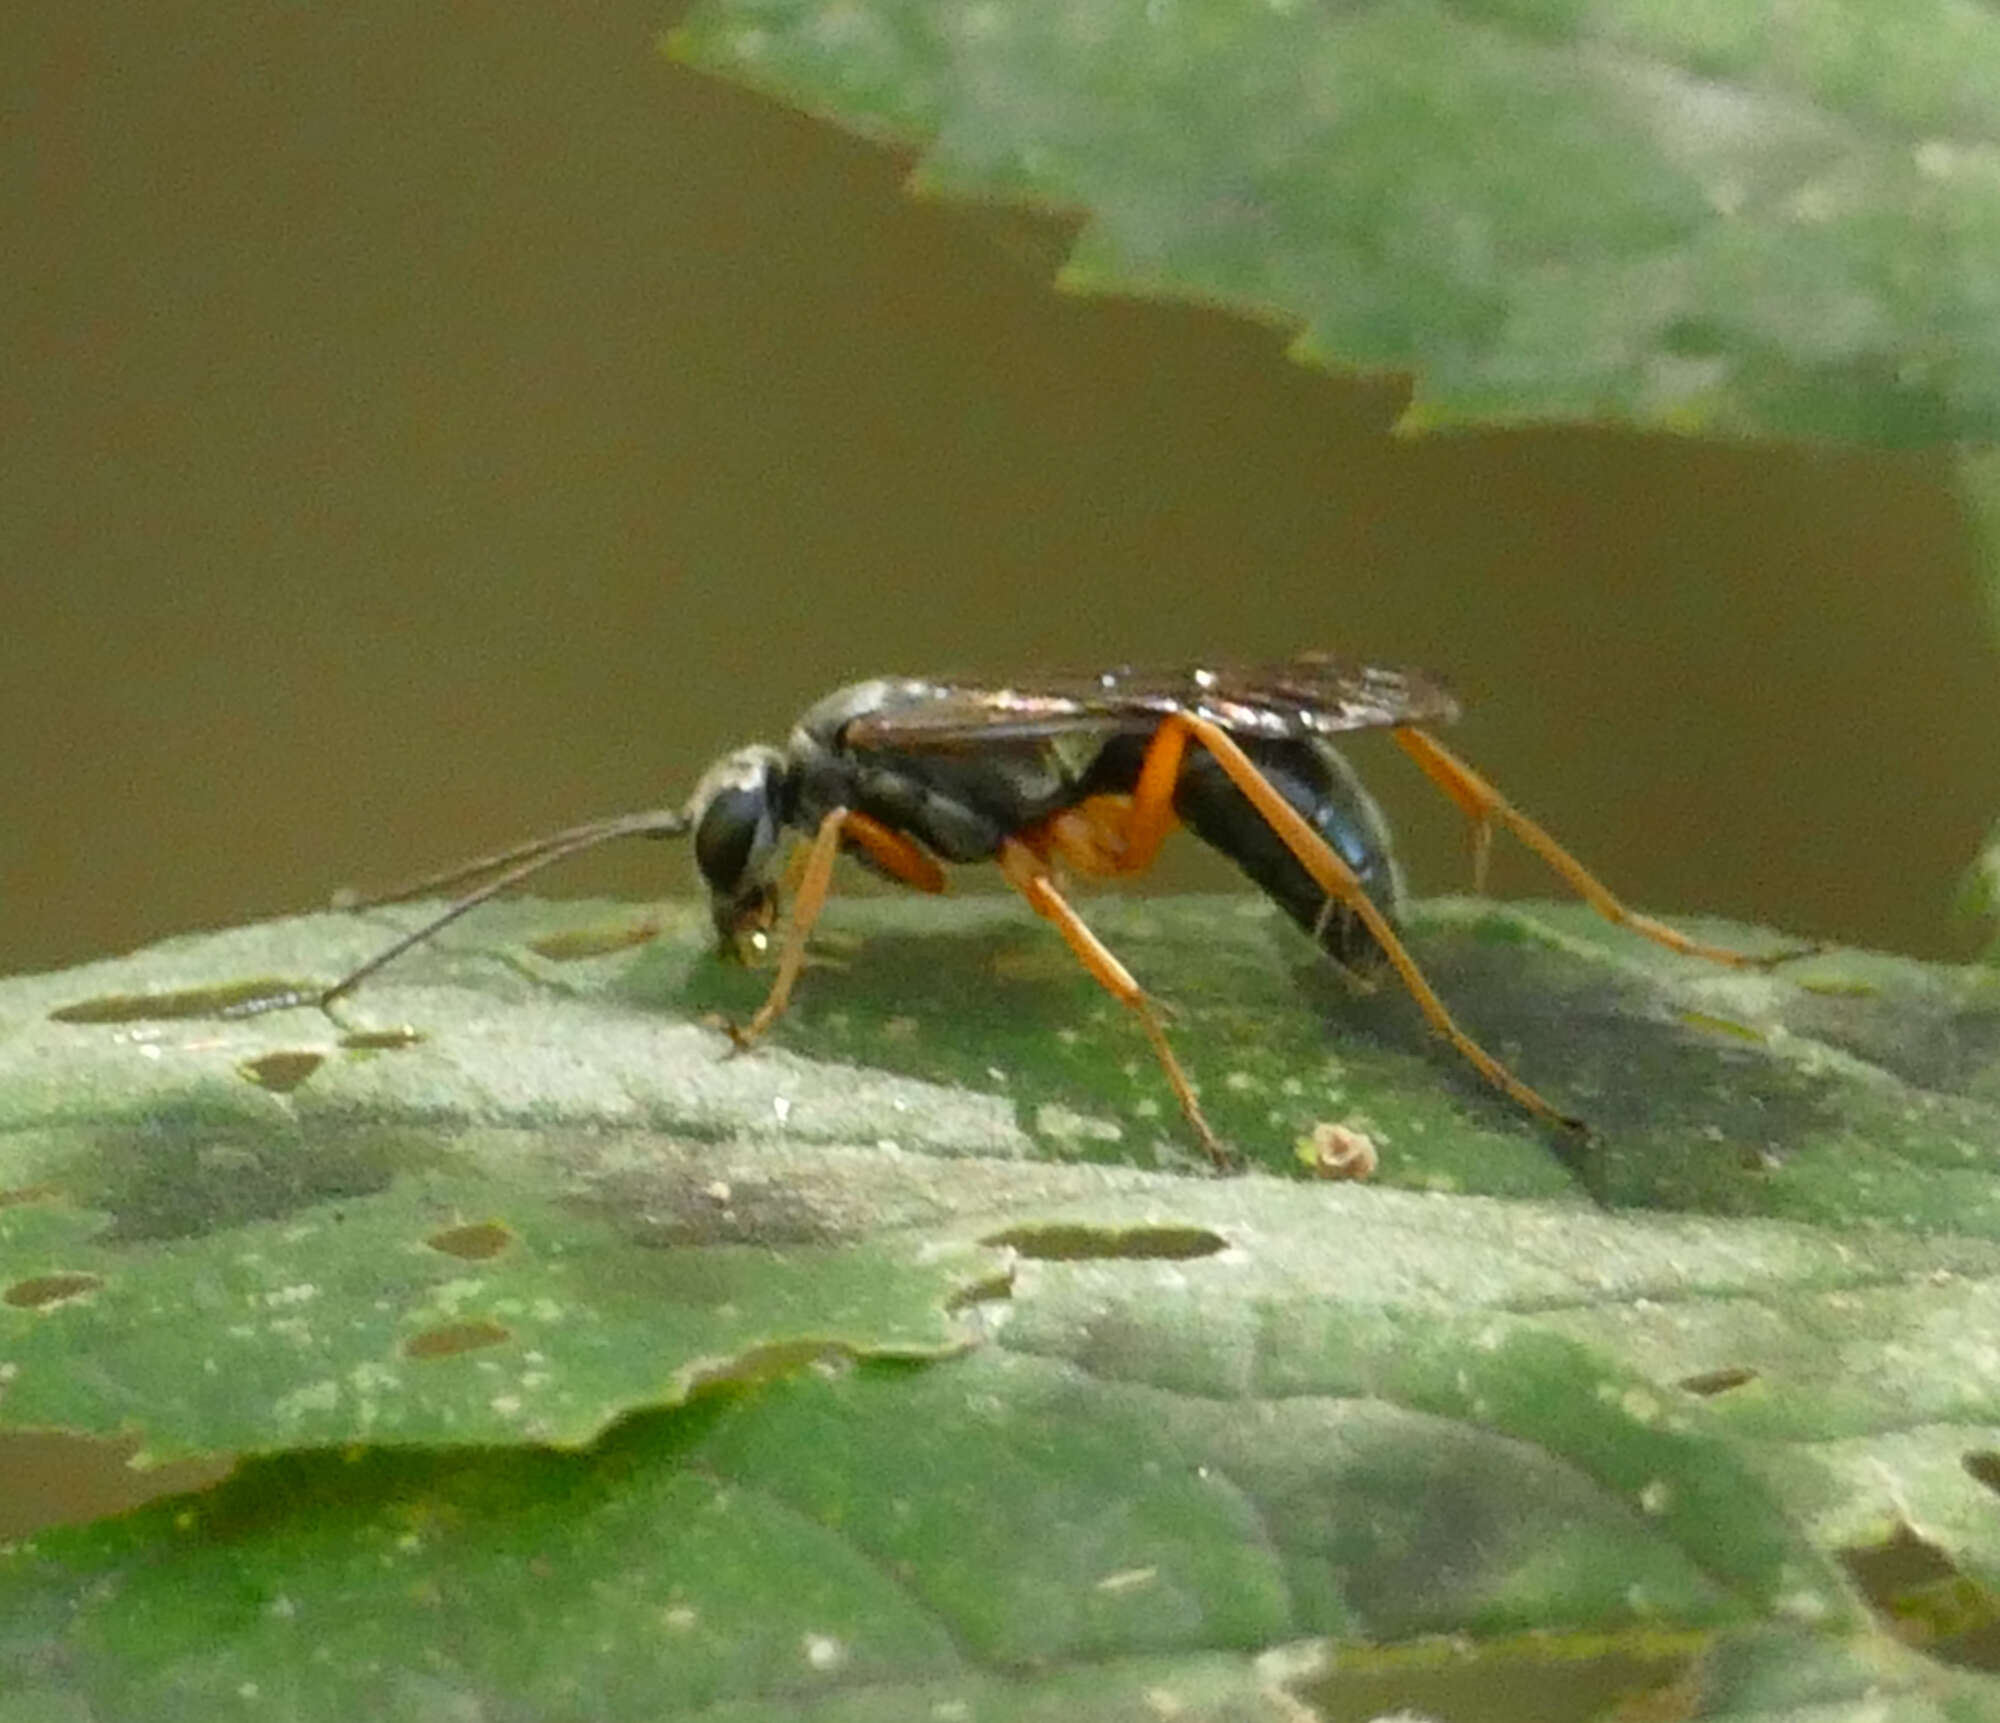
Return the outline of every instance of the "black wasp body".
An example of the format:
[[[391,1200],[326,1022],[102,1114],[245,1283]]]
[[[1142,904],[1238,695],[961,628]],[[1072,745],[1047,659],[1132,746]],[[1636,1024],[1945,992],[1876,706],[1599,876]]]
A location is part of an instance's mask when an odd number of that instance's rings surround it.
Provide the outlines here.
[[[1456,704],[1442,688],[1404,673],[1342,668],[1346,681],[1366,674],[1369,700],[1328,704],[1324,682],[1305,686],[1294,671],[1289,690],[1277,673],[1111,671],[1085,678],[1039,680],[1027,692],[907,678],[877,678],[836,690],[803,713],[783,748],[749,746],[716,762],[689,802],[696,856],[725,941],[768,927],[777,906],[773,865],[787,830],[808,834],[843,807],[910,839],[947,864],[995,863],[1007,845],[1103,798],[1132,797],[1158,726],[1170,712],[1198,713],[1230,732],[1264,778],[1344,862],[1393,925],[1404,891],[1386,822],[1352,768],[1327,737],[1389,710],[1440,719],[1456,716]],[[1175,819],[1232,861],[1338,961],[1354,969],[1376,967],[1383,955],[1360,921],[1324,891],[1210,753],[1193,750],[1182,755],[1171,798]],[[1062,858],[1088,874],[1128,873],[1112,856],[1068,850]],[[852,839],[848,850],[875,871],[919,885]]]
[[[821,699],[800,718],[783,747],[749,745],[714,763],[684,806],[619,816],[544,837],[372,901],[393,901],[484,874],[486,881],[316,997],[323,1007],[457,916],[549,863],[615,837],[689,835],[724,952],[763,944],[779,918],[780,876],[790,838],[808,840],[770,994],[752,1020],[729,1031],[739,1047],[751,1046],[785,1010],[841,853],[917,890],[944,890],[944,864],[992,863],[1142,1025],[1190,1124],[1217,1165],[1227,1159],[1143,989],[1066,900],[1061,872],[1112,878],[1145,870],[1170,831],[1182,825],[1230,859],[1336,961],[1351,969],[1393,968],[1433,1026],[1485,1078],[1530,1113],[1569,1129],[1577,1126],[1463,1032],[1430,987],[1395,931],[1403,891],[1384,820],[1333,741],[1349,731],[1385,728],[1472,821],[1480,855],[1494,825],[1510,830],[1607,917],[1677,950],[1733,964],[1770,962],[1702,944],[1626,908],[1544,831],[1420,726],[1457,717],[1454,696],[1425,674],[1311,654],[1264,665],[1039,677],[1009,685],[889,677],[854,684]]]

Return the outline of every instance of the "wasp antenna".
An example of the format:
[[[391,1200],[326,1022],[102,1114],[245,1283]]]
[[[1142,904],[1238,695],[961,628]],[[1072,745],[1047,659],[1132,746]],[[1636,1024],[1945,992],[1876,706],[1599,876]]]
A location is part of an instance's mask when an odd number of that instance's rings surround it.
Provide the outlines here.
[[[383,892],[365,895],[338,894],[332,907],[347,911],[403,902],[524,862],[535,865],[508,875],[510,881],[601,842],[627,836],[671,837],[685,834],[690,823],[686,814],[678,809],[660,809],[609,817],[541,836],[422,877]]]
[[[498,873],[374,955],[317,995],[316,1003],[324,1009],[405,952],[427,940],[472,909],[554,863],[610,840],[633,836],[667,837],[685,834],[690,822],[681,810],[650,810],[596,821],[551,834],[440,873],[380,897],[364,900],[360,907],[403,901],[429,890],[500,869]]]

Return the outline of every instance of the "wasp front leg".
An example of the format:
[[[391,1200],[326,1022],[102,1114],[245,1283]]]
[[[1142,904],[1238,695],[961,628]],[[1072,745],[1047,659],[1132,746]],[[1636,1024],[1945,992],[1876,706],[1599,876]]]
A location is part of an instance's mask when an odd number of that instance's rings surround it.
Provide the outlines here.
[[[835,861],[844,843],[855,844],[888,873],[917,889],[942,893],[946,880],[938,862],[909,838],[864,813],[842,807],[830,810],[821,820],[805,856],[780,949],[777,975],[763,1003],[747,1024],[726,1026],[738,1051],[752,1047],[785,1011],[805,961],[807,943],[830,893]]]

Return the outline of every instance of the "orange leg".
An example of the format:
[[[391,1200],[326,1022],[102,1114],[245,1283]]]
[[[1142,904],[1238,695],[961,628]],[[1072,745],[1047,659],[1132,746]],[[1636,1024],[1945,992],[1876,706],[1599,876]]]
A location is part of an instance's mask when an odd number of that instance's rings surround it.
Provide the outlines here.
[[[1459,1028],[1355,873],[1267,780],[1231,736],[1212,722],[1188,713],[1168,716],[1149,751],[1134,797],[1135,824],[1150,795],[1155,798],[1151,818],[1158,821],[1158,785],[1149,788],[1157,757],[1170,762],[1176,775],[1188,740],[1199,742],[1213,757],[1329,897],[1348,906],[1372,936],[1431,1025],[1483,1077],[1530,1113],[1569,1130],[1583,1130],[1582,1122],[1560,1112]],[[1171,782],[1168,778],[1166,794],[1171,812]]]
[[[1188,723],[1171,718],[1158,729],[1147,749],[1132,796],[1125,849],[1125,871],[1138,872],[1151,865],[1167,835],[1178,823],[1172,806],[1189,733]]]
[[[852,816],[845,808],[835,808],[823,818],[810,845],[793,900],[781,950],[777,974],[764,1002],[746,1025],[728,1025],[728,1032],[738,1051],[750,1048],[784,1012],[803,965],[807,941],[829,894],[832,872],[846,824]]]
[[[1097,938],[1059,891],[1044,862],[1026,843],[1010,838],[1003,843],[999,857],[1002,873],[1038,914],[1053,922],[1078,959],[1098,983],[1135,1013],[1143,1027],[1188,1122],[1218,1170],[1227,1170],[1234,1162],[1206,1120],[1190,1082],[1174,1054],[1154,1009],[1136,980],[1113,953]]]
[[[870,859],[886,873],[912,888],[938,895],[947,889],[946,875],[936,859],[910,838],[867,815],[850,809],[843,817],[841,840],[867,851]],[[811,853],[810,847],[794,850],[787,863],[782,882],[785,901],[794,900],[802,884]]]
[[[889,873],[918,889],[939,893],[946,888],[941,865],[912,840],[865,814],[838,807],[823,817],[800,868],[775,980],[763,1004],[747,1024],[728,1028],[738,1050],[752,1046],[784,1012],[804,963],[807,942],[829,895],[834,864],[843,842],[856,843]]]
[[[946,891],[947,879],[939,862],[912,839],[862,812],[842,811],[841,838],[866,851],[872,861],[890,875],[917,890],[935,894]]]
[[[1139,775],[1130,796],[1108,795],[1092,797],[1048,821],[1035,836],[1080,872],[1103,877],[1142,873],[1152,865],[1167,835],[1179,824],[1173,804],[1189,731],[1171,718],[1157,729],[1143,758]]]
[[[1484,857],[1493,824],[1503,825],[1604,918],[1678,952],[1727,965],[1761,968],[1818,951],[1817,945],[1790,947],[1761,957],[1697,941],[1660,921],[1628,908],[1551,837],[1539,824],[1517,809],[1474,769],[1423,731],[1405,726],[1393,730],[1395,739],[1474,824],[1477,864],[1483,885]]]

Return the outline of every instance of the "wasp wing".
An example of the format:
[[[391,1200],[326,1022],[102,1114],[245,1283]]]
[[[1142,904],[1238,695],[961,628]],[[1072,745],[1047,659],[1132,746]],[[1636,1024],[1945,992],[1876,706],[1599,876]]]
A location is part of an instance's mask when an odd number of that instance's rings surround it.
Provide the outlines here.
[[[1121,667],[1097,673],[1048,674],[1001,686],[948,681],[903,683],[904,698],[850,721],[842,738],[850,748],[899,751],[954,750],[994,743],[1084,735],[1145,734],[1174,712],[1200,716],[1241,738],[1294,739],[1404,724],[1453,722],[1460,713],[1458,701],[1441,682],[1421,671],[1386,667],[1315,653],[1261,665],[1153,669]]]

